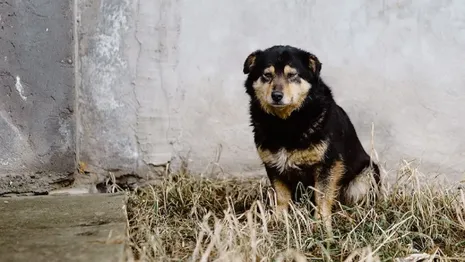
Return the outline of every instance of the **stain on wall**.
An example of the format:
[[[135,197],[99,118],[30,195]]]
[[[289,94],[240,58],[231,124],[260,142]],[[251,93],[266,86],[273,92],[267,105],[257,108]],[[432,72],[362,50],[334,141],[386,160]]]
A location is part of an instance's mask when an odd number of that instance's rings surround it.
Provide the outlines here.
[[[0,146],[0,193],[12,191],[42,191],[54,187],[54,184],[73,179],[70,175],[74,170],[75,159],[74,86],[73,31],[72,1],[61,1],[52,5],[47,0],[21,1],[6,0],[0,2]]]

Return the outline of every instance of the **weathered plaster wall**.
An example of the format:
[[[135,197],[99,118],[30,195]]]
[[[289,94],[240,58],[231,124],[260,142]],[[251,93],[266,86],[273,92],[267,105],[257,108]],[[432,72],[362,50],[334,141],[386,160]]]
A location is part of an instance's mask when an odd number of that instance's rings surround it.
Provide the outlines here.
[[[170,50],[175,50],[176,41],[166,42],[167,34],[171,35],[180,30],[168,25],[159,25],[159,21],[170,20],[169,6],[176,7],[175,2],[146,1],[145,3],[134,1],[106,1],[84,0],[79,2],[78,13],[79,56],[80,60],[79,70],[81,82],[78,92],[78,146],[79,150],[78,161],[84,165],[86,171],[97,173],[111,171],[122,174],[136,172],[143,173],[152,171],[153,167],[171,160],[173,149],[168,137],[168,129],[174,116],[170,115],[170,108],[168,92],[172,92],[164,77],[175,78],[175,71],[170,71],[174,62]]]
[[[332,87],[337,100],[349,113],[366,148],[370,150],[371,122],[375,125],[375,146],[381,160],[392,170],[402,158],[422,160],[423,171],[448,173],[455,179],[464,179],[465,125],[460,120],[465,111],[461,103],[465,95],[465,2],[459,0],[435,1],[379,1],[357,0],[348,2],[334,1],[254,1],[108,0],[70,0],[54,3],[44,0],[0,1],[0,149],[0,192],[48,190],[69,179],[78,162],[80,170],[104,174],[108,172],[149,174],[157,166],[171,160],[174,167],[178,167],[181,159],[187,159],[190,168],[198,172],[221,171],[231,174],[264,174],[254,148],[247,110],[248,100],[243,87],[242,65],[249,52],[276,44],[291,44],[314,52],[323,63],[322,76]]]
[[[77,139],[79,161],[86,164],[88,171],[99,171],[124,169],[130,172],[136,170],[138,157],[137,142],[135,135],[137,106],[134,94],[134,84],[132,80],[134,73],[131,67],[131,60],[136,55],[130,51],[133,47],[126,40],[134,36],[128,32],[133,18],[132,7],[129,1],[83,0],[78,2],[78,34],[79,44],[78,49],[79,65],[78,110],[78,141]]]
[[[59,1],[54,3],[44,0],[0,1],[0,194],[7,192],[40,192],[53,188],[70,179],[75,166],[74,101],[73,23],[72,1]]]
[[[464,175],[465,125],[460,120],[465,112],[461,102],[465,97],[465,2],[459,0],[437,1],[335,1],[261,1],[224,1],[108,0],[94,1],[86,0],[87,6],[81,8],[81,68],[83,83],[80,90],[81,117],[80,140],[81,159],[85,159],[95,170],[113,168],[132,170],[151,164],[159,164],[174,158],[174,164],[179,163],[179,156],[188,156],[190,167],[197,171],[204,171],[218,164],[227,173],[256,172],[261,169],[253,146],[247,111],[248,98],[242,86],[245,77],[241,71],[243,61],[250,52],[276,44],[289,44],[301,47],[317,54],[323,64],[322,74],[327,83],[332,86],[337,100],[349,113],[366,148],[370,150],[371,122],[375,125],[375,146],[382,162],[387,161],[387,168],[394,168],[402,158],[422,160],[423,171],[445,172],[457,179]]]

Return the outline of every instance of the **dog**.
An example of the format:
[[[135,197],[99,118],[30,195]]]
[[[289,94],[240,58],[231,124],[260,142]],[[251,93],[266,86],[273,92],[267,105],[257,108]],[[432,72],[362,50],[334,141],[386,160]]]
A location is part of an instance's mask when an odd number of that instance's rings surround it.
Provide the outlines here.
[[[243,84],[250,99],[249,110],[255,145],[273,189],[276,193],[277,211],[287,211],[290,201],[299,202],[301,195],[297,189],[300,184],[305,188],[313,187],[312,201],[316,206],[315,217],[323,220],[328,233],[332,234],[331,220],[330,216],[336,200],[346,205],[361,203],[366,200],[370,192],[377,191],[380,186],[380,171],[378,166],[365,151],[359,139],[355,129],[348,115],[335,101],[330,87],[324,83],[320,75],[322,64],[314,54],[293,46],[276,45],[263,50],[259,49],[248,55],[243,65],[243,73],[248,76]]]

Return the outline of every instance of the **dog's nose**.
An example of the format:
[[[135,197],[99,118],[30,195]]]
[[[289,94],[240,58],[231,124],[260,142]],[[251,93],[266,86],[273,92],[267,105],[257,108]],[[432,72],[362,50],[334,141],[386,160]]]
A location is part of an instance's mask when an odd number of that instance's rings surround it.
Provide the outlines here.
[[[283,98],[283,93],[280,91],[273,91],[271,95],[272,98],[274,102],[278,102],[282,100],[281,99]]]

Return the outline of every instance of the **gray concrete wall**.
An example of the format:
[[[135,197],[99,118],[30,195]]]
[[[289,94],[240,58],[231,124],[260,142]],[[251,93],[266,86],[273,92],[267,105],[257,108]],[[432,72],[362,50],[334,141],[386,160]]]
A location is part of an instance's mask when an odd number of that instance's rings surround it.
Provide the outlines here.
[[[244,173],[262,171],[252,141],[247,112],[248,99],[241,84],[245,78],[241,71],[242,62],[250,52],[276,44],[291,44],[314,52],[323,63],[322,76],[333,88],[336,99],[349,113],[367,150],[370,148],[372,122],[374,123],[375,147],[382,162],[387,162],[387,169],[394,168],[403,158],[421,160],[424,172],[444,172],[458,179],[464,178],[465,124],[458,119],[465,114],[465,107],[460,104],[465,95],[465,2],[460,0],[436,1],[370,1],[366,0],[346,1],[266,1],[220,1],[106,0],[96,1],[86,0],[81,7],[81,58],[80,119],[82,126],[79,131],[80,157],[96,170],[116,167],[121,170],[137,170],[149,164],[158,165],[173,158],[177,164],[180,156],[186,157],[194,171],[204,171],[217,165],[226,173]]]
[[[77,91],[78,95],[78,134],[77,141],[79,162],[85,163],[86,170],[92,172],[102,172],[121,169],[125,172],[132,172],[136,170],[138,158],[136,132],[137,106],[133,84],[134,72],[130,61],[135,59],[137,54],[130,51],[138,46],[132,43],[127,40],[134,37],[129,31],[131,22],[134,17],[129,1],[109,1],[83,0],[78,2],[78,37],[79,41],[78,52],[79,83]]]
[[[1,1],[0,70],[1,87],[0,128],[0,183],[4,192],[25,184],[45,188],[68,179],[78,162],[80,169],[94,174],[120,173],[152,174],[156,167],[170,161],[175,169],[184,159],[195,172],[221,171],[230,174],[263,174],[253,143],[248,114],[248,100],[243,85],[242,63],[250,52],[276,44],[291,44],[314,52],[323,63],[322,76],[332,87],[337,100],[349,113],[367,151],[371,146],[371,124],[374,123],[375,148],[388,169],[394,169],[402,159],[420,159],[423,172],[444,172],[456,179],[464,179],[465,125],[460,119],[465,110],[461,103],[465,96],[465,2],[459,0],[437,1],[379,1],[357,0],[348,2],[334,1],[252,1],[110,0],[68,0],[53,4],[46,0]],[[76,24],[73,40],[73,16]]]
[[[7,0],[0,2],[0,194],[7,192],[40,192],[66,184],[73,178],[70,174],[74,171],[75,161],[74,107],[73,22],[72,1],[68,0],[54,3],[44,0]]]

